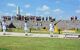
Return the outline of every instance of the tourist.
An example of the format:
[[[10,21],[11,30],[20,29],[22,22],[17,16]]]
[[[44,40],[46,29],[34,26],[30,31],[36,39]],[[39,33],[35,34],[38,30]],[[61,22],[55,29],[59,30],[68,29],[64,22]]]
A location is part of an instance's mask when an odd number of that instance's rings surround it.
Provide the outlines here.
[[[39,26],[37,21],[35,27],[36,25],[36,29],[38,29],[38,25]]]
[[[2,22],[2,27],[3,35],[7,34],[6,33],[6,21],[4,19]]]
[[[50,37],[53,37],[54,28],[54,24],[52,20],[51,23],[49,25]]]
[[[24,29],[25,35],[28,35],[28,25],[26,20],[24,24]]]

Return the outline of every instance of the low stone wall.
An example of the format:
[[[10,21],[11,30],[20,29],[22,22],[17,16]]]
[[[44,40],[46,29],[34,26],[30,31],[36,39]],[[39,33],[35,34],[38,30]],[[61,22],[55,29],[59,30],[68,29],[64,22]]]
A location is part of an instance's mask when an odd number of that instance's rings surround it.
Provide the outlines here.
[[[53,34],[53,38],[80,38],[80,35],[78,34]]]

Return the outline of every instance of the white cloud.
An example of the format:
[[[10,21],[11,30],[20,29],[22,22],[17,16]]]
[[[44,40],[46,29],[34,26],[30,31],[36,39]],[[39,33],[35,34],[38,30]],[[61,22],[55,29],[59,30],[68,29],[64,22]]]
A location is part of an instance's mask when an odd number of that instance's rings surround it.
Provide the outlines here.
[[[23,13],[24,12],[23,9],[20,9],[20,13]],[[13,13],[17,13],[17,10],[12,10]]]
[[[10,16],[15,15],[11,12],[7,12],[3,11],[4,12],[0,11],[0,16]]]
[[[30,13],[26,13],[26,16],[30,16],[32,14]]]
[[[49,6],[45,5],[44,5],[41,7],[37,8],[37,13],[36,14],[40,15],[38,14],[48,15],[48,16],[53,14],[56,15],[60,15],[64,13],[64,11],[63,10],[59,8],[55,9],[51,9]]]
[[[55,2],[58,4],[59,2],[60,4],[60,0],[59,0]]]
[[[59,9],[55,9],[54,8],[53,13],[58,14],[62,14],[64,11],[58,8]]]
[[[80,14],[80,9],[79,9],[75,11],[77,14]]]
[[[13,13],[5,12],[3,13],[3,17],[4,15],[7,16],[13,16],[14,14]]]
[[[3,15],[4,14],[1,10],[0,13],[0,15]]]
[[[9,15],[9,13],[5,13],[5,15]]]
[[[30,4],[26,4],[25,7],[28,8],[32,6]]]
[[[44,12],[45,16],[47,14],[50,14],[50,11],[48,11]]]
[[[43,6],[38,8],[37,10],[42,11],[48,11],[50,9],[47,5],[43,5]]]
[[[20,9],[20,12],[24,12],[23,9]]]
[[[7,5],[11,7],[16,7],[16,5],[12,3],[8,3]]]
[[[0,10],[0,15],[2,13]]]
[[[2,14],[2,13],[0,10],[0,18]]]
[[[37,8],[36,11],[37,9],[37,13],[35,14],[42,15],[40,14],[46,15],[50,14],[50,7],[46,5],[42,5],[42,6]]]

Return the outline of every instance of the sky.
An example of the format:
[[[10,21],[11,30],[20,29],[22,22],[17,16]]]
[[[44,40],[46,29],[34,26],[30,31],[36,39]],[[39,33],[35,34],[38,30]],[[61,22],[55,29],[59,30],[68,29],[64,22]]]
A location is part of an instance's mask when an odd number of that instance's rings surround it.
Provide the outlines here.
[[[79,20],[80,18],[80,0],[0,0],[0,16],[7,15],[11,15],[9,16],[16,15],[16,10],[18,5],[20,7],[20,11],[21,15],[26,15],[39,16],[47,17],[48,16],[52,16],[54,18],[58,19],[62,19],[67,20],[65,19],[70,19],[71,16],[77,16]]]

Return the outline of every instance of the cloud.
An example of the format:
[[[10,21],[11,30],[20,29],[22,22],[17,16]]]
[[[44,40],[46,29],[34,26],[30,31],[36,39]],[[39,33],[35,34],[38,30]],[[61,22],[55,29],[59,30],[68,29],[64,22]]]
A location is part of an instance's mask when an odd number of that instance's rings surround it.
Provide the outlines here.
[[[24,12],[23,9],[20,9],[20,12]]]
[[[37,9],[37,13],[35,14],[41,14],[46,15],[50,14],[50,7],[46,5],[42,5],[42,6],[37,8],[36,11]]]
[[[30,16],[32,14],[30,13],[26,13],[26,16]]]
[[[56,2],[57,4],[60,3],[60,0],[57,0]]]
[[[2,13],[0,10],[0,15],[1,17]]]
[[[30,4],[26,4],[25,7],[28,8],[32,6]]]
[[[3,14],[6,16],[12,16],[13,14],[6,12]]]
[[[0,16],[3,16],[4,14],[4,12],[0,11]]]
[[[47,5],[43,5],[43,6],[38,8],[37,10],[40,11],[48,11],[50,9]]]
[[[76,9],[78,10],[74,11],[78,14],[80,14],[80,9]]]
[[[1,11],[0,11],[1,14],[3,12]]]
[[[0,16],[11,16],[15,14],[13,12],[1,11],[0,12]]]
[[[53,12],[55,14],[60,14],[64,13],[64,11],[58,8],[59,9],[54,9]]]
[[[51,9],[49,6],[45,5],[42,6],[38,8],[37,9],[37,13],[35,14],[39,14],[37,15],[41,14],[45,16],[46,14],[48,16],[53,14],[56,15],[60,15],[64,13],[64,11],[63,10],[59,8],[55,9]]]
[[[8,3],[7,6],[14,7],[16,7],[16,5],[12,3]]]
[[[47,15],[45,14],[50,14],[50,11],[47,11],[43,14]]]
[[[5,15],[9,15],[9,13],[5,13]]]
[[[12,10],[12,13],[17,13],[17,10]],[[20,13],[23,13],[24,12],[23,9],[20,9]]]

